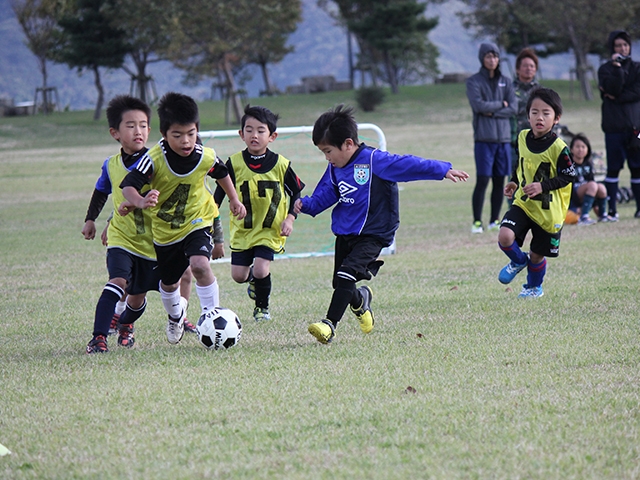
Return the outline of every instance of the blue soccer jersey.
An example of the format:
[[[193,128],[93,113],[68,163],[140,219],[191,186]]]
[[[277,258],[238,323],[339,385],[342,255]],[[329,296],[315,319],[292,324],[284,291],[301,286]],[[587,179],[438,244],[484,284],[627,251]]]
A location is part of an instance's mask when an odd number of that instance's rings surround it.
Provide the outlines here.
[[[426,159],[411,155],[398,155],[372,148],[362,144],[345,167],[337,168],[329,164],[312,195],[302,198],[302,212],[314,216],[334,205],[332,213],[332,230],[335,235],[370,235],[378,237],[389,245],[393,240],[394,234],[399,225],[399,206],[397,182],[405,182],[421,180],[442,180],[452,167],[449,162]]]

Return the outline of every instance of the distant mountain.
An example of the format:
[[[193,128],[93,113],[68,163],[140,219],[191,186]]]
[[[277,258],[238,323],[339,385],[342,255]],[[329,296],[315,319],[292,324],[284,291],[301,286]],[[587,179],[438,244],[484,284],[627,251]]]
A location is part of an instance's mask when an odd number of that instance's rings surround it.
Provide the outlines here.
[[[333,75],[339,80],[348,80],[347,38],[344,29],[337,26],[332,18],[316,5],[316,0],[303,0],[303,20],[288,42],[296,48],[280,64],[270,66],[270,72],[274,82],[279,89],[284,91],[288,85],[299,84],[302,77],[314,75]],[[42,81],[38,71],[36,59],[24,44],[24,36],[11,8],[9,0],[0,0],[0,97],[10,98],[16,102],[33,100],[36,88],[40,86]],[[450,0],[444,4],[429,7],[427,13],[428,17],[439,16],[439,25],[430,33],[430,39],[440,50],[439,67],[442,73],[463,72],[476,72],[479,67],[477,52],[480,40],[474,39],[461,25],[456,13],[465,7],[460,0]],[[48,84],[57,88],[61,106],[73,109],[93,109],[97,96],[91,72],[80,75],[63,65],[50,64]],[[166,62],[150,65],[149,72],[154,78],[159,96],[169,90],[178,90],[203,100],[211,97],[211,80],[204,81],[197,85],[187,87],[182,84],[183,73]],[[569,78],[569,68],[574,64],[572,55],[566,54],[543,60],[541,64],[541,73],[544,78]],[[130,92],[130,79],[123,70],[106,71],[102,72],[107,99],[117,94]],[[253,77],[243,85],[251,97],[257,96],[259,91],[264,89],[258,69],[252,68],[247,71]]]

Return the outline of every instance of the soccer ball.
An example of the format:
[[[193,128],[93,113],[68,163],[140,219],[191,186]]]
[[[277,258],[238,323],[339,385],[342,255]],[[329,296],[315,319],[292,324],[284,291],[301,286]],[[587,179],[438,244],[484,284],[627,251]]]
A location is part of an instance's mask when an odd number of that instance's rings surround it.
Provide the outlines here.
[[[235,345],[240,341],[242,330],[241,324],[236,314],[232,311],[226,308],[216,307],[216,308],[202,315],[199,319],[196,326],[196,332],[201,343],[205,348],[217,350],[230,348]]]

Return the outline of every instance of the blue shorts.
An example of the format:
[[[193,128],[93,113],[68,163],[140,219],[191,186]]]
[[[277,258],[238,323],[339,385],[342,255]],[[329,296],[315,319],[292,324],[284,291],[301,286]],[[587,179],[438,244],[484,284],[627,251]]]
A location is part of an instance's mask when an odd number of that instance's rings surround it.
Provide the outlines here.
[[[488,177],[499,176],[511,176],[511,147],[510,143],[502,143],[474,142],[474,153],[476,168],[476,175]]]
[[[254,258],[262,258],[270,261],[274,261],[274,252],[271,248],[264,246],[257,246],[247,250],[231,252],[231,264],[241,266],[250,266],[253,264]]]
[[[607,159],[607,167],[611,170],[623,170],[625,160],[627,160],[629,168],[640,168],[640,150],[633,151],[627,148],[627,145],[633,132],[620,133],[605,133],[605,140]]]

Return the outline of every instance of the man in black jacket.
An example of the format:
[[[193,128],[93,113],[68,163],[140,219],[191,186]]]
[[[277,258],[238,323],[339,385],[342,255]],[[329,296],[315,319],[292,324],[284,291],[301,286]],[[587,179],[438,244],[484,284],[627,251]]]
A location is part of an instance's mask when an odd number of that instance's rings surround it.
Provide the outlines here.
[[[618,177],[626,159],[631,173],[631,186],[637,205],[635,217],[640,219],[640,146],[634,145],[634,141],[640,142],[635,138],[640,132],[640,63],[631,60],[631,39],[627,32],[619,30],[609,34],[608,45],[612,59],[601,65],[598,71],[598,78],[602,101],[602,129],[605,134],[605,141],[607,157],[607,173],[604,181],[609,199],[609,220],[616,221],[618,217],[616,206],[616,196],[618,189]]]

